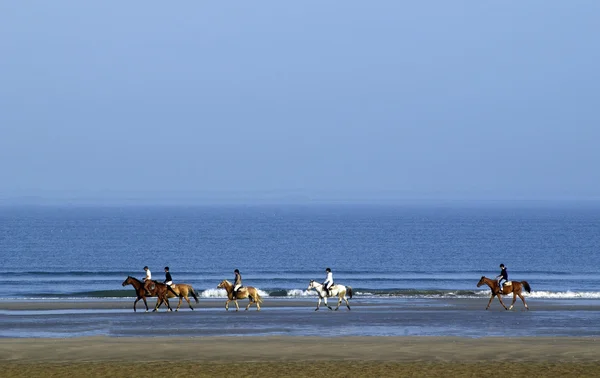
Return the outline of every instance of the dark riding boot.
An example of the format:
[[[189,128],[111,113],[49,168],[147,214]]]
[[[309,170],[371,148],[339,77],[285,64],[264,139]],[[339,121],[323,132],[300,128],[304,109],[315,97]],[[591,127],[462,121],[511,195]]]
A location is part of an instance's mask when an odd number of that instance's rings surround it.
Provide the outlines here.
[[[232,300],[236,300],[237,298],[237,291],[235,290],[233,290],[232,295]]]

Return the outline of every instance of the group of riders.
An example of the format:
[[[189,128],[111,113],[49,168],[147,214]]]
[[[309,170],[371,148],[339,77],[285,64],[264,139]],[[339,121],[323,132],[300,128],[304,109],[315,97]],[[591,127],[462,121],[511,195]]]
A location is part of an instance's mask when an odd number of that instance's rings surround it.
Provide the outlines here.
[[[152,276],[151,272],[148,266],[144,266],[145,276],[143,280],[144,282],[144,288],[148,297],[152,288],[153,283]],[[238,291],[242,286],[242,277],[239,270],[235,268],[234,272],[235,276],[234,281],[233,295],[233,299],[236,299],[236,295]],[[168,266],[164,267],[165,275],[165,279],[163,283],[168,286],[173,286],[173,281]]]
[[[326,278],[323,284],[323,288],[328,296],[330,296],[330,289],[334,284],[332,271],[328,266],[325,270],[326,274]],[[508,274],[506,266],[504,264],[500,264],[501,273],[496,277],[498,284],[498,289],[501,293],[503,283],[508,282]],[[242,277],[239,270],[235,268],[234,273],[235,274],[234,281],[233,294],[232,292],[233,299],[236,299],[237,293],[242,286]],[[147,265],[144,268],[145,273],[144,284],[145,291],[148,296],[153,284],[151,272]],[[173,281],[168,266],[164,267],[165,279],[163,283],[170,287],[173,283]]]
[[[148,266],[144,266],[145,276],[143,280],[144,282],[144,288],[146,291],[146,295],[149,296],[152,288],[153,283],[152,276],[151,272]],[[232,295],[234,300],[237,298],[237,294],[238,290],[242,287],[242,277],[240,271],[235,268],[234,273],[235,274],[233,291]],[[333,279],[333,275],[331,270],[328,266],[325,271],[326,271],[326,278],[323,283],[323,287],[329,297],[330,294],[330,288],[334,285]],[[165,275],[165,279],[163,283],[168,286],[172,286],[173,282],[168,265],[164,269]]]

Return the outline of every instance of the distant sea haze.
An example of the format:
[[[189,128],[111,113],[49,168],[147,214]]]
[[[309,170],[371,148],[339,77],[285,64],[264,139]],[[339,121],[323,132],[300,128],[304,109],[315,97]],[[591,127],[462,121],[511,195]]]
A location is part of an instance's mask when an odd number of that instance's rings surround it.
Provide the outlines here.
[[[133,289],[123,289],[121,283],[129,274],[142,279],[144,264],[151,268],[154,278],[163,279],[163,266],[169,266],[175,282],[191,283],[204,297],[223,297],[225,293],[215,288],[222,279],[233,279],[233,269],[241,269],[245,285],[257,286],[265,297],[302,297],[316,295],[306,290],[310,279],[324,280],[326,267],[332,267],[335,282],[351,286],[358,297],[459,298],[488,296],[488,289],[475,287],[480,276],[497,276],[500,262],[507,265],[510,279],[528,281],[532,287],[531,298],[600,298],[600,277],[596,274],[600,261],[600,207],[570,203],[499,206],[485,203],[474,206],[454,202],[449,204],[375,205],[279,205],[235,206],[7,206],[0,213],[0,249],[2,256],[3,298],[108,298],[133,296]]]

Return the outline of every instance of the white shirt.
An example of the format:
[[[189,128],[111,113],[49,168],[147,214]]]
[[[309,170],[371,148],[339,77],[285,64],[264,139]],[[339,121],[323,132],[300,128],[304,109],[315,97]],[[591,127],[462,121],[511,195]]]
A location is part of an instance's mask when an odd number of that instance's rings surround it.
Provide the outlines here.
[[[146,280],[151,280],[151,273],[150,269],[147,269],[146,272]]]
[[[327,275],[326,279],[324,283],[324,284],[333,283],[333,281],[332,272],[328,272]]]

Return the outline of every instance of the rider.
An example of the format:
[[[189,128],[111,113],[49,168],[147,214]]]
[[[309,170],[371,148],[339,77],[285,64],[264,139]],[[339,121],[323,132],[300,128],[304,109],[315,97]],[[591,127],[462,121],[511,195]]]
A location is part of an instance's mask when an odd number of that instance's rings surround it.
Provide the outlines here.
[[[502,283],[503,285],[503,281],[506,282],[508,281],[508,275],[507,270],[504,264],[500,264],[501,271],[499,275],[496,277],[496,281],[497,280],[500,292],[502,292],[503,288]]]
[[[238,290],[242,287],[242,277],[238,269],[235,269],[234,271],[235,275],[234,282],[234,286],[232,294],[233,299],[236,299]]]
[[[323,287],[327,295],[328,296],[330,296],[330,288],[332,287],[333,283],[333,278],[331,269],[329,267],[324,270],[328,273],[327,274],[325,282],[324,280]]]
[[[164,269],[165,273],[165,279],[164,283],[169,286],[170,286],[173,284],[171,275],[169,271],[169,267],[167,265]]]
[[[151,295],[150,291],[149,290],[152,283],[151,275],[151,271],[149,269],[147,265],[146,267],[145,265],[144,270],[146,273],[146,275],[144,279],[143,278],[144,284],[144,288],[146,291],[146,295]]]

